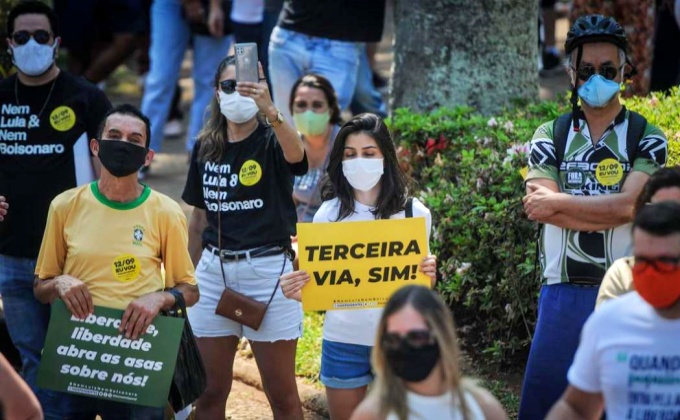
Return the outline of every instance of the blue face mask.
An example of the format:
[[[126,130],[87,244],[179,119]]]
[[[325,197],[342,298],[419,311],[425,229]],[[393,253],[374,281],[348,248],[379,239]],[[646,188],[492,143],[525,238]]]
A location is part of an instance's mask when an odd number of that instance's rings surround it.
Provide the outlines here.
[[[590,106],[594,108],[601,108],[608,104],[613,97],[620,91],[620,84],[612,80],[608,80],[598,74],[593,74],[582,86],[578,88],[578,94],[581,99]]]

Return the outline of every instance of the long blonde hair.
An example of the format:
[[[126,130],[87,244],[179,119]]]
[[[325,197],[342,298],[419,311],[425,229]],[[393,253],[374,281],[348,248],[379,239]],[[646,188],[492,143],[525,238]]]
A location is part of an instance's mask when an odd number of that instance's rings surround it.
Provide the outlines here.
[[[441,298],[432,291],[422,286],[407,286],[394,293],[384,308],[378,328],[378,333],[372,356],[373,365],[376,372],[376,380],[371,392],[376,398],[379,403],[380,417],[386,417],[392,412],[401,420],[408,419],[409,408],[407,404],[406,389],[403,382],[394,372],[386,360],[385,352],[382,346],[382,337],[387,331],[387,319],[396,312],[409,305],[419,312],[426,322],[439,346],[443,378],[446,388],[451,391],[457,396],[458,404],[465,420],[469,417],[468,409],[464,396],[459,363],[460,352],[452,314]]]
[[[197,136],[197,141],[199,145],[198,157],[200,161],[219,161],[222,157],[224,153],[227,131],[227,119],[222,115],[219,101],[214,94],[209,106],[210,107],[208,120],[200,131]],[[235,56],[231,55],[223,59],[218,66],[214,76],[213,84],[218,90],[221,76],[225,69],[230,65],[235,66]]]

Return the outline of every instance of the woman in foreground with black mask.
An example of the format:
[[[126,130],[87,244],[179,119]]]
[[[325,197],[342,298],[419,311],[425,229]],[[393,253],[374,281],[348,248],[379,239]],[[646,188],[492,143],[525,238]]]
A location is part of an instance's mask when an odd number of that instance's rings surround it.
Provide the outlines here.
[[[452,315],[449,309],[435,293],[423,286],[407,286],[394,293],[384,308],[372,357],[376,376],[375,384],[370,393],[353,414],[352,420],[385,419],[389,420],[424,419],[507,419],[505,412],[498,401],[487,391],[462,378],[459,363],[459,349]]]

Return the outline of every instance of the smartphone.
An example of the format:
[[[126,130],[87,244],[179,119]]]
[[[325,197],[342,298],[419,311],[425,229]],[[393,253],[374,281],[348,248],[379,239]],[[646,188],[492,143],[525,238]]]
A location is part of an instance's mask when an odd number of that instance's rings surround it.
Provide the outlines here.
[[[236,67],[236,82],[258,82],[259,79],[257,44],[255,43],[235,43]]]

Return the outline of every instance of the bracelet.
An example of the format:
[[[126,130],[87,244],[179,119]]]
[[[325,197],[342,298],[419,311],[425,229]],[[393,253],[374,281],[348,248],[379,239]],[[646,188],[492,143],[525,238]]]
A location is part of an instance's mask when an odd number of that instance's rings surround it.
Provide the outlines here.
[[[166,292],[172,295],[175,299],[175,305],[172,306],[176,306],[179,304],[180,300],[183,300],[183,293],[175,288],[169,288],[164,290]]]

